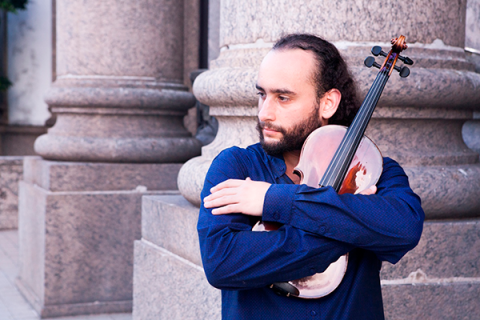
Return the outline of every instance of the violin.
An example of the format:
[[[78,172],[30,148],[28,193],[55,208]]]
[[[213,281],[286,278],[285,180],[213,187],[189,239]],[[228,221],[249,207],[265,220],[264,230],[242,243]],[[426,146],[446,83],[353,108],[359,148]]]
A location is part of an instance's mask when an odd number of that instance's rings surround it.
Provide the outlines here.
[[[399,54],[408,48],[403,35],[391,40],[392,47],[388,54],[382,51],[382,47],[374,46],[371,51],[374,56],[380,55],[386,57],[382,65],[375,62],[375,58],[371,56],[366,58],[364,62],[365,66],[369,68],[373,66],[380,69],[352,123],[348,128],[340,125],[328,125],[318,128],[308,136],[302,148],[299,163],[293,171],[301,177],[300,184],[305,184],[311,187],[322,187],[331,186],[340,194],[357,194],[376,184],[383,170],[383,158],[380,151],[373,141],[364,135],[365,131],[380,97],[393,70],[399,71],[399,76],[405,78],[410,74],[410,70],[404,65],[412,65],[413,61],[407,57],[403,57]],[[348,253],[331,264],[324,272],[300,279],[287,282],[275,283],[270,286],[278,294],[308,299],[314,299],[323,297],[334,291],[340,284],[346,272],[348,263]],[[252,231],[269,231],[278,229],[279,225],[261,221],[253,227]],[[404,63],[403,67],[396,66],[398,59]]]

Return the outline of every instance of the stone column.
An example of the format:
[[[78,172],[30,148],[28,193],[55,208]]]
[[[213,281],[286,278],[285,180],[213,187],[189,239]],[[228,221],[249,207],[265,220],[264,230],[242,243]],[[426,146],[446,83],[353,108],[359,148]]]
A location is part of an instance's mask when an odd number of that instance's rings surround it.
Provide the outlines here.
[[[141,196],[147,194],[177,193],[176,176],[182,163],[200,152],[200,144],[183,126],[183,117],[196,100],[184,84],[184,7],[182,1],[103,1],[57,0],[56,69],[57,77],[46,97],[50,109],[57,119],[55,126],[35,141],[35,150],[43,158],[33,157],[25,159],[25,174],[20,186],[20,270],[17,285],[42,317],[97,313],[126,312],[132,308],[133,241],[140,238]]]
[[[480,94],[475,88],[480,81],[473,65],[466,60],[463,48],[465,39],[465,1],[454,4],[427,4],[417,1],[413,4],[395,4],[393,8],[379,6],[377,2],[365,6],[361,0],[354,3],[341,1],[332,6],[326,3],[316,2],[297,6],[290,3],[270,1],[262,4],[222,2],[221,51],[220,57],[212,63],[211,70],[200,75],[194,85],[194,93],[201,102],[210,106],[212,115],[219,117],[219,135],[212,145],[203,148],[202,157],[193,159],[183,166],[179,179],[181,193],[192,203],[199,204],[199,195],[208,163],[221,150],[232,145],[245,145],[258,139],[253,128],[256,120],[256,99],[253,85],[256,78],[256,68],[272,43],[284,33],[307,32],[317,34],[335,43],[347,60],[363,94],[367,91],[377,73],[363,66],[362,60],[370,54],[370,48],[374,45],[381,45],[385,50],[389,49],[388,39],[401,34],[406,35],[409,49],[404,53],[416,62],[411,68],[413,74],[404,80],[393,74],[387,86],[368,130],[385,155],[395,158],[403,165],[411,168],[412,184],[418,184],[417,190],[423,196],[429,217],[473,216],[477,214],[474,208],[480,206],[477,195],[472,188],[461,197],[467,201],[452,201],[445,196],[446,190],[440,190],[424,180],[430,175],[437,175],[437,166],[448,166],[445,170],[451,181],[457,181],[458,165],[468,165],[477,162],[477,156],[464,145],[461,135],[461,124],[472,117]],[[237,128],[247,130],[244,125],[236,125],[236,119],[249,119],[251,135],[231,133]],[[464,187],[478,184],[472,174],[462,181]],[[409,5],[415,5],[422,13],[417,15],[407,14]],[[419,167],[421,172],[413,176],[414,167]],[[193,172],[198,179],[191,183]],[[284,14],[291,16],[293,20],[285,19]],[[366,16],[376,17],[371,19],[360,18]],[[428,19],[428,25],[424,25],[423,20]],[[280,10],[268,10],[277,6]],[[387,129],[391,130],[386,134],[382,133]],[[256,17],[250,20],[246,16]]]
[[[468,148],[462,140],[462,126],[478,109],[480,76],[466,58],[464,50],[466,1],[425,2],[418,0],[409,3],[397,2],[387,6],[381,1],[304,1],[300,3],[289,1],[226,1],[221,1],[220,56],[210,64],[211,69],[198,77],[194,85],[194,95],[203,103],[210,106],[211,114],[219,120],[219,132],[214,142],[202,148],[202,155],[187,162],[181,169],[178,180],[179,188],[184,197],[197,207],[200,203],[199,195],[206,172],[214,156],[223,149],[232,145],[245,146],[258,140],[255,130],[257,100],[254,87],[258,65],[275,40],[285,33],[302,32],[314,33],[335,43],[347,60],[364,96],[377,72],[363,67],[363,61],[373,45],[380,45],[388,51],[390,38],[403,34],[410,45],[405,54],[415,61],[409,78],[403,79],[393,74],[382,97],[367,132],[379,146],[384,155],[398,160],[404,167],[416,192],[422,197],[427,220],[448,219],[452,222],[427,222],[421,244],[396,267],[386,266],[382,274],[386,314],[388,318],[412,318],[416,314],[426,314],[427,310],[436,314],[453,314],[458,317],[480,315],[477,299],[480,288],[478,281],[480,270],[477,265],[479,248],[480,168],[477,154]],[[177,263],[188,265],[191,272],[185,276],[189,280],[182,290],[191,292],[202,283],[195,280],[200,266],[197,258],[193,259],[173,247],[166,238],[157,250],[174,254]],[[165,209],[161,214],[175,219],[174,212],[181,209],[193,216],[199,209],[164,197],[156,200]],[[170,279],[179,277],[175,270],[165,270],[161,275]],[[212,308],[219,309],[219,301],[211,297]],[[166,288],[156,299],[160,301],[167,298]],[[462,242],[467,249],[450,250]],[[169,310],[150,310],[160,316]],[[461,222],[460,218],[472,218],[470,222]],[[189,310],[190,305],[179,306],[180,309]],[[471,255],[468,259],[462,260],[462,256]],[[176,207],[168,212],[169,205]]]

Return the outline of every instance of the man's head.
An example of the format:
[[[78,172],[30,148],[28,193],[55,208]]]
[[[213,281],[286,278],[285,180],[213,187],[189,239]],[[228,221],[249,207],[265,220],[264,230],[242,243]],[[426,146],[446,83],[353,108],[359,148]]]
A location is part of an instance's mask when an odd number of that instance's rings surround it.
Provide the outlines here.
[[[346,64],[335,47],[327,41],[312,35],[297,34],[287,36],[280,39],[264,59],[260,67],[257,85],[259,97],[259,119],[258,128],[262,145],[269,154],[279,154],[300,149],[309,133],[319,127],[328,123],[335,124],[350,125],[358,108],[355,86]]]

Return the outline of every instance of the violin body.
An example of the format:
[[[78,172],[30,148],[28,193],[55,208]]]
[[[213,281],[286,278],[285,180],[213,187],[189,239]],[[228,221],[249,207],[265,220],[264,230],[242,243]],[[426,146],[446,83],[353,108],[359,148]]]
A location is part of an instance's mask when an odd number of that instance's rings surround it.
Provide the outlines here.
[[[347,130],[346,127],[335,125],[328,125],[317,129],[311,133],[305,142],[302,149],[299,163],[294,171],[301,176],[301,184],[305,184],[311,187],[319,188],[318,181],[320,181],[345,135]],[[354,156],[344,180],[338,193],[341,194],[347,193],[356,194],[365,190],[376,184],[383,170],[383,158],[379,149],[368,137],[364,136],[361,141]],[[297,297],[311,299],[319,298],[330,294],[341,282],[346,272],[348,261],[348,254],[340,257],[337,261],[333,263],[322,273],[318,273],[309,277],[289,282],[300,291]]]
[[[318,188],[318,184],[326,170],[345,135],[347,128],[339,125],[327,125],[317,129],[310,134],[304,144],[302,149],[299,163],[294,172],[301,177],[300,184],[305,184],[311,187]],[[365,190],[376,184],[383,170],[383,158],[377,146],[368,137],[364,136],[359,146],[340,189],[339,194],[348,193],[356,194]],[[330,264],[324,272],[300,279],[287,282],[296,289],[293,295],[300,298],[309,299],[316,299],[330,294],[341,282],[346,272],[348,261],[348,254],[342,256],[335,262]],[[256,224],[252,231],[268,231],[275,230],[279,226],[273,226],[267,222]]]
[[[320,181],[345,135],[347,130],[347,127],[336,125],[327,125],[317,129],[310,134],[303,145],[299,163],[295,169],[294,172],[300,176],[301,180],[300,184],[305,184],[315,188],[319,187],[318,182]],[[373,141],[367,137],[363,136],[338,193],[341,194],[347,193],[356,194],[365,190],[376,184],[383,170],[383,158],[380,151]]]

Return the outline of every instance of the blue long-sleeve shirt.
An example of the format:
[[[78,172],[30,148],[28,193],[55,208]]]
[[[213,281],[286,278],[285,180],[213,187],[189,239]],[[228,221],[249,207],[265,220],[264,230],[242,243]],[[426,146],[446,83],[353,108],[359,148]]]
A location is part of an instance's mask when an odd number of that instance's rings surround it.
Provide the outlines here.
[[[207,278],[212,285],[222,290],[222,319],[384,319],[379,274],[382,260],[395,263],[418,243],[422,229],[424,216],[419,197],[409,188],[408,179],[403,170],[395,161],[385,157],[382,176],[377,184],[377,194],[368,196],[344,194],[339,196],[331,187],[314,188],[303,185],[295,185],[285,173],[286,167],[283,158],[267,155],[258,143],[245,149],[235,147],[225,150],[217,156],[209,169],[201,195],[202,199],[210,194],[210,188],[227,179],[245,179],[249,177],[255,181],[264,181],[272,184],[266,193],[262,220],[284,223],[280,230],[268,232],[254,232],[250,230],[258,219],[242,214],[214,215],[202,205],[197,226],[203,264]],[[309,300],[276,295],[268,286],[273,283],[299,279],[325,270],[329,264],[349,252],[347,271],[340,285],[329,295],[319,299]]]

